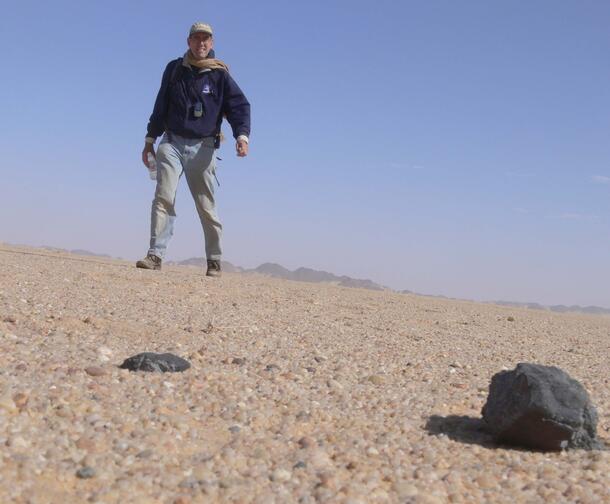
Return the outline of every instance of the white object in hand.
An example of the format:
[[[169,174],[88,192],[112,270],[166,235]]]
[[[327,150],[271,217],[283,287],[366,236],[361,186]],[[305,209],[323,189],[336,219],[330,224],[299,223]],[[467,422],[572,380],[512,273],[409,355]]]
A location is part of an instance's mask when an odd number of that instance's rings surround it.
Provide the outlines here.
[[[147,156],[148,164],[148,168],[150,177],[152,180],[156,180],[157,176],[157,171],[156,160],[152,153],[148,153]]]

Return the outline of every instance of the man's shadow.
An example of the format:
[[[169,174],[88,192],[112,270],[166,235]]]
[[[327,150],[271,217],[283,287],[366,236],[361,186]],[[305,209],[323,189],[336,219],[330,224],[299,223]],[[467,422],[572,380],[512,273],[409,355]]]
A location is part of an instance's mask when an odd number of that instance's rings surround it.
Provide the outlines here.
[[[497,448],[498,446],[486,423],[480,418],[465,416],[452,415],[444,417],[436,415],[432,415],[428,420],[425,427],[429,434],[434,435],[439,435],[443,434],[455,441],[468,444],[476,444],[488,448]]]

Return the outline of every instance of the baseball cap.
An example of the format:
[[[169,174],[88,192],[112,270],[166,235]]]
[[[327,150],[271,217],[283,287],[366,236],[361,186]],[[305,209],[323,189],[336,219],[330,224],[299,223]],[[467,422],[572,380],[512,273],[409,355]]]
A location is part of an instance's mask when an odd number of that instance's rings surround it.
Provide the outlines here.
[[[202,32],[211,35],[213,34],[211,26],[207,24],[201,22],[197,22],[192,25],[190,29],[189,36],[193,35],[195,33]]]

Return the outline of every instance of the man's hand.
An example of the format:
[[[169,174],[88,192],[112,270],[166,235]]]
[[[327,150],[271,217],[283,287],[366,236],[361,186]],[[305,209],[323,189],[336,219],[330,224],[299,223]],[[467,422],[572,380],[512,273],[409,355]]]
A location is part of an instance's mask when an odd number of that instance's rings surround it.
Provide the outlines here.
[[[148,156],[149,152],[156,160],[156,157],[154,149],[154,145],[146,142],[143,150],[142,153],[142,161],[144,165],[148,168]]]
[[[236,148],[237,156],[239,157],[243,157],[247,156],[248,152],[248,144],[246,141],[242,140],[238,140],[236,143]]]

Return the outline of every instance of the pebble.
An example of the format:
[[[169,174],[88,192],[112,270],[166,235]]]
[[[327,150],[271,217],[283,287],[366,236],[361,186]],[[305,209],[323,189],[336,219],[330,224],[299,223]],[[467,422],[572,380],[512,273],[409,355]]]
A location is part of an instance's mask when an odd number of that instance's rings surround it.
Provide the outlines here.
[[[97,350],[98,358],[101,362],[108,362],[111,358],[113,354],[112,350],[109,348],[104,346],[100,346]]]
[[[334,390],[339,391],[343,390],[344,386],[338,381],[334,379],[332,379],[327,381],[327,385],[330,389]]]
[[[411,483],[402,481],[395,482],[394,488],[399,497],[402,499],[413,497],[419,494],[419,491],[417,487]]]
[[[0,395],[0,408],[1,408],[10,413],[14,413],[18,411],[18,407],[8,391],[7,393]]]
[[[262,448],[258,447],[254,449],[252,456],[257,459],[261,459],[265,457],[267,454],[267,452]]]
[[[78,439],[75,443],[76,447],[82,450],[91,451],[95,449],[95,441],[92,439],[88,437],[83,436]]]
[[[490,489],[495,487],[498,483],[497,479],[496,479],[491,476],[487,474],[482,474],[476,478],[476,482],[479,486],[481,488],[486,489]]]
[[[316,445],[317,444],[315,440],[312,437],[306,436],[299,439],[298,444],[300,448],[309,448]]]
[[[282,468],[274,470],[271,477],[272,481],[279,482],[285,482],[291,479],[292,475],[292,473],[285,469],[280,469]]]
[[[295,417],[296,419],[297,420],[301,422],[306,422],[310,420],[311,416],[308,412],[304,411],[301,411],[297,413]]]
[[[79,468],[76,472],[76,476],[81,479],[86,479],[93,478],[96,474],[96,473],[95,469],[89,466],[84,466],[86,467]]]
[[[62,418],[70,418],[73,416],[73,412],[71,408],[65,405],[59,405],[56,409],[55,411],[56,415]]]
[[[19,410],[23,410],[27,405],[29,398],[27,394],[21,392],[19,393],[14,394],[12,398],[15,405]]]
[[[98,376],[102,376],[107,374],[107,372],[104,368],[97,366],[89,366],[85,368],[85,371],[88,375],[98,377]]]
[[[11,437],[6,441],[6,445],[16,450],[24,450],[29,448],[31,444],[30,441],[19,435]]]
[[[323,450],[314,448],[311,452],[309,456],[308,461],[311,465],[313,467],[317,469],[322,469],[332,465],[331,459],[327,453]]]
[[[385,380],[383,376],[379,375],[371,375],[368,377],[368,381],[369,381],[375,385],[383,385],[385,382]]]

